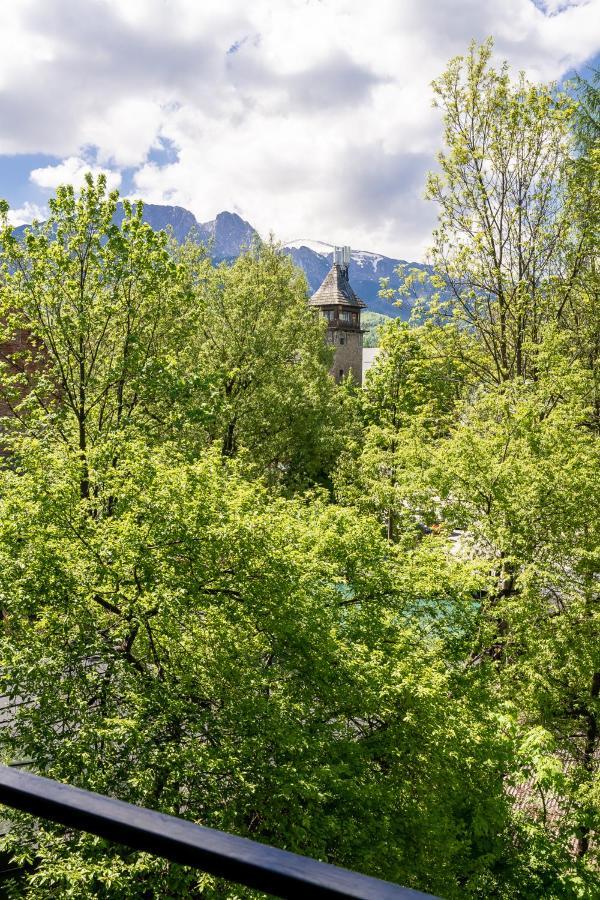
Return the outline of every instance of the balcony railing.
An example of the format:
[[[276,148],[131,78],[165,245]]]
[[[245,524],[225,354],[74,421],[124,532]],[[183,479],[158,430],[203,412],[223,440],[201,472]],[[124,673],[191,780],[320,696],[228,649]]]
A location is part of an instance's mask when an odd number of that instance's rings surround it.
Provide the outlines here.
[[[0,766],[0,803],[13,808],[182,864],[279,897],[290,898],[358,898],[367,900],[425,900],[429,895],[244,838],[194,824],[187,821],[5,766]]]

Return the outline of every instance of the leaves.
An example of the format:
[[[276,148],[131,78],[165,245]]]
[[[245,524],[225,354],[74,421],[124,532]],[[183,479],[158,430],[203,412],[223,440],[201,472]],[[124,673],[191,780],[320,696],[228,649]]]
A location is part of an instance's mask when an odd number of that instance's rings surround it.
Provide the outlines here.
[[[63,187],[52,202],[50,220],[16,241],[3,205],[0,370],[3,456],[0,468],[0,684],[13,716],[0,735],[3,757],[71,783],[449,897],[593,897],[596,886],[600,672],[598,640],[598,341],[595,264],[595,148],[578,136],[582,163],[572,164],[574,104],[554,91],[492,69],[488,44],[453,62],[434,88],[446,121],[446,146],[429,189],[440,205],[432,286],[439,294],[410,324],[392,320],[381,331],[381,351],[363,389],[331,380],[322,323],[308,309],[304,279],[275,245],[257,245],[232,265],[214,266],[198,245],[177,246],[142,223],[141,207],[125,203],[122,225],[112,221],[118,197],[90,178],[80,196]],[[23,869],[6,888],[13,897],[251,896],[250,892],[104,841],[12,813],[3,847]]]

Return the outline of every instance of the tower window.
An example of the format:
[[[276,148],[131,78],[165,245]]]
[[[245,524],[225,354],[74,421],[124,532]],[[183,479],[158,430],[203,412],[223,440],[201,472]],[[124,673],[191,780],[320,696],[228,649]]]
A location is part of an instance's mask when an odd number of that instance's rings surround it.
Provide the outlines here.
[[[339,377],[342,378],[344,374],[344,370],[341,368],[339,371]]]
[[[345,338],[344,334],[341,334],[340,337],[340,341],[339,341],[342,346],[345,342]]]

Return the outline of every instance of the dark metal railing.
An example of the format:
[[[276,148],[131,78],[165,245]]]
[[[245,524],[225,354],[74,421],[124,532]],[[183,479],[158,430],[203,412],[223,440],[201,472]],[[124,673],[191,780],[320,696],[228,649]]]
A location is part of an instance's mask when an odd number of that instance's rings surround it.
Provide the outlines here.
[[[366,900],[425,900],[429,895],[240,837],[202,826],[174,817],[4,766],[0,766],[0,803],[164,858],[283,898],[360,898]]]

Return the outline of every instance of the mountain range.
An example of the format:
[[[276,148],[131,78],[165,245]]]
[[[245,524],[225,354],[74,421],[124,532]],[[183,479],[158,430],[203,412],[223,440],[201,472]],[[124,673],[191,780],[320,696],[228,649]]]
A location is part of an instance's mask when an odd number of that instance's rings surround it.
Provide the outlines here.
[[[219,213],[213,221],[198,222],[193,213],[183,207],[151,204],[144,204],[143,219],[155,230],[170,228],[176,240],[180,242],[190,238],[207,245],[210,255],[215,262],[232,261],[249,247],[258,234],[252,225],[235,213],[224,211]],[[402,264],[429,272],[431,268],[423,264],[390,257],[378,253],[361,250],[352,250],[349,270],[349,279],[357,295],[366,302],[368,310],[391,317],[407,318],[410,312],[411,300],[429,293],[426,285],[418,285],[401,308],[379,296],[381,278],[389,278],[390,288],[399,287],[399,278],[396,272],[397,267]],[[283,244],[283,248],[305,273],[311,293],[317,290],[332,265],[334,246],[325,242],[308,239],[296,239]],[[114,220],[119,224],[124,215],[122,206],[118,206]],[[14,233],[23,232],[27,226],[20,226]]]

